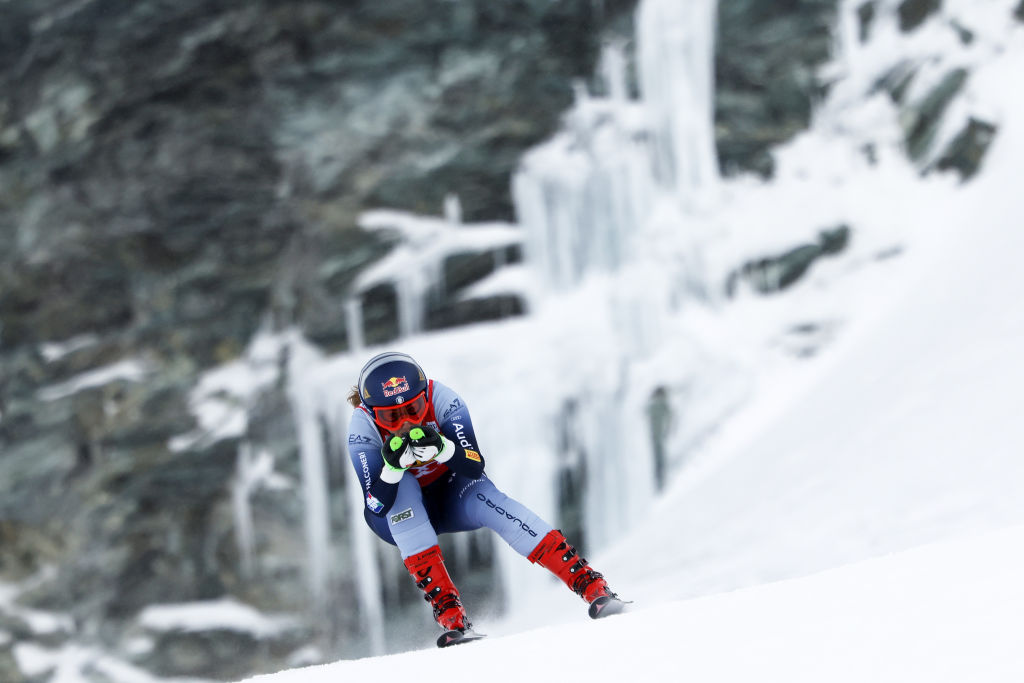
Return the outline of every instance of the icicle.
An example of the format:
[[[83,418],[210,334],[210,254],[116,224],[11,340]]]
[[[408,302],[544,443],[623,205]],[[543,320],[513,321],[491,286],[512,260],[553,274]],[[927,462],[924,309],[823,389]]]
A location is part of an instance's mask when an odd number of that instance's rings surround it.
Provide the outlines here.
[[[449,192],[444,199],[444,219],[454,226],[462,225],[462,207],[458,195]]]
[[[250,503],[254,465],[251,446],[248,442],[244,441],[240,444],[237,456],[236,473],[231,483],[232,503],[236,540],[241,560],[241,569],[244,576],[251,577],[254,572],[254,536],[252,514]]]
[[[468,571],[470,567],[470,545],[472,538],[470,534],[465,533],[454,534],[449,537],[449,541],[452,550],[451,554],[453,566],[463,571]]]
[[[626,83],[626,59],[623,45],[619,42],[613,42],[606,46],[603,52],[600,67],[600,71],[608,93],[608,98],[614,103],[624,103],[628,98],[628,91]]]
[[[348,462],[344,462],[345,476],[344,493],[348,507],[347,515],[352,546],[351,554],[357,589],[356,597],[363,625],[368,638],[371,650],[368,655],[383,654],[385,645],[384,634],[383,589],[378,567],[376,549],[380,542],[364,522],[364,493],[361,481],[353,475]],[[342,418],[337,421],[337,436],[347,434],[347,420]],[[387,552],[394,552],[390,547]]]
[[[566,131],[527,154],[513,180],[513,195],[518,221],[525,228],[527,257],[545,279],[557,288],[572,287],[592,272],[614,270],[620,265],[627,251],[630,233],[635,232],[646,218],[650,209],[653,183],[649,153],[631,114],[635,105],[625,100],[624,60],[615,53],[616,47],[610,45],[605,63],[606,77],[617,100],[595,98],[578,88],[575,108],[566,116]]]
[[[642,100],[651,118],[655,138],[656,168],[660,178],[689,205],[698,199],[700,192],[712,188],[718,177],[713,131],[713,70],[716,0],[643,0],[638,12],[637,33]]]
[[[343,304],[346,326],[348,343],[350,351],[354,352],[362,350],[365,346],[365,341],[362,310],[362,299],[358,294],[345,300]]]
[[[330,540],[327,480],[324,446],[320,426],[320,415],[315,394],[315,387],[306,371],[319,361],[319,354],[296,334],[289,346],[288,392],[299,438],[304,509],[304,523],[308,557],[309,585],[314,609],[323,609],[326,604],[328,580],[328,552]]]
[[[423,291],[418,285],[419,278],[414,277],[415,273],[410,274],[395,281],[395,285],[398,302],[399,334],[401,338],[407,338],[421,331],[422,327],[423,307]]]

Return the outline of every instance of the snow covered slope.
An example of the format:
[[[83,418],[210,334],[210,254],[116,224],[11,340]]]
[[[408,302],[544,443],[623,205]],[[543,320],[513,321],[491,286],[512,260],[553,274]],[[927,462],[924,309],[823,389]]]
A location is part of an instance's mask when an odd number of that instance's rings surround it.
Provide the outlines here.
[[[972,539],[938,544],[848,566],[811,576],[699,599],[661,604],[597,622],[551,626],[444,650],[433,649],[325,665],[249,679],[255,683],[331,683],[344,680],[379,680],[445,681],[478,678],[496,683],[557,680],[610,681],[644,680],[838,682],[922,681],[960,683],[964,681],[1015,682],[1024,679],[1024,651],[1019,646],[1024,620],[1024,525]]]
[[[775,254],[803,231],[845,220],[855,226],[851,245],[841,259],[815,264],[812,273],[782,296],[764,298],[745,294],[710,309],[664,306],[650,336],[623,340],[624,312],[644,318],[643,307],[676,278],[683,239],[670,234],[609,279],[593,278],[574,291],[541,303],[527,319],[410,340],[404,347],[466,394],[482,437],[493,443],[488,466],[498,482],[547,517],[554,512],[543,482],[557,465],[542,428],[519,430],[525,415],[556,415],[565,396],[582,396],[587,432],[616,431],[636,446],[643,415],[637,404],[657,382],[679,386],[695,366],[708,381],[694,390],[701,398],[738,397],[714,432],[693,441],[685,466],[666,493],[654,496],[647,473],[613,458],[625,448],[600,453],[613,481],[588,513],[594,564],[637,609],[632,615],[590,624],[576,598],[511,553],[500,557],[517,598],[514,612],[500,622],[470,611],[492,640],[447,652],[416,652],[331,665],[258,679],[267,682],[336,680],[364,676],[451,680],[453,668],[492,680],[622,680],[628,677],[735,681],[764,680],[1020,681],[1024,675],[1021,653],[1024,559],[1024,422],[1019,419],[1024,373],[1024,272],[1019,263],[1023,251],[1024,95],[1008,87],[1024,70],[1024,29],[1007,23],[1011,3],[999,1],[990,27],[962,1],[947,6],[990,30],[956,57],[973,67],[968,93],[956,106],[984,109],[999,131],[980,173],[967,185],[950,176],[922,176],[905,158],[896,112],[883,96],[864,99],[881,66],[862,54],[816,116],[815,127],[778,153],[778,175],[771,184],[724,182],[721,203],[685,224],[704,262],[711,283],[758,250]],[[779,350],[785,331],[809,320],[830,336],[811,359],[796,360]],[[355,375],[362,358],[337,358],[316,366],[324,394]],[[899,49],[938,51],[948,29],[940,16]],[[748,384],[731,394],[720,387],[738,376]],[[876,160],[866,161],[862,146],[876,144]],[[579,392],[533,391],[554,384]],[[638,480],[626,482],[615,468],[629,469]],[[623,416],[602,409],[602,404],[633,411]],[[502,443],[501,433],[516,433],[515,443]],[[726,357],[737,367],[714,367]]]
[[[974,532],[1024,521],[1024,436],[1019,395],[1024,383],[1024,273],[1017,263],[1024,246],[1022,196],[996,183],[982,183],[939,202],[938,208],[948,216],[943,229],[914,245],[917,253],[904,264],[909,268],[886,282],[889,292],[878,295],[874,320],[865,319],[823,357],[774,386],[764,385],[756,403],[729,426],[728,434],[705,455],[707,465],[685,474],[655,515],[674,531],[666,541],[640,532],[616,552],[617,566],[653,576],[674,570],[665,590],[675,596],[692,595],[796,575],[956,534]],[[673,548],[665,558],[637,567],[634,555],[657,544]],[[1021,164],[1016,154],[1024,144],[1014,144],[997,151],[993,163]]]
[[[486,673],[487,680],[552,680],[567,675],[600,682],[664,674],[670,679],[829,681],[1019,681],[1024,675],[1024,581],[1024,464],[1019,392],[1024,385],[1024,270],[1016,265],[1024,245],[1018,221],[1024,214],[1024,197],[992,178],[946,196],[935,209],[948,218],[884,284],[890,294],[822,357],[790,370],[785,382],[766,387],[650,510],[651,521],[595,561],[621,593],[637,601],[635,613],[603,622],[589,623],[575,597],[556,585],[541,593],[513,621],[480,625],[495,638],[451,651],[424,651],[346,662],[253,679],[273,683],[378,677],[450,680],[453,669]],[[992,168],[1017,169],[1020,138],[1012,137],[991,159]]]

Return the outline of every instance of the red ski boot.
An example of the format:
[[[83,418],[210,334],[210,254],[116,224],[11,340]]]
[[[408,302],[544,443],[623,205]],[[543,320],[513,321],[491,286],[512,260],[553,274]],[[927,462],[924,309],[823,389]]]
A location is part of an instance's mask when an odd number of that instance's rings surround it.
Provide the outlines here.
[[[434,618],[444,631],[458,631],[463,632],[471,628],[471,624],[461,603],[458,591],[454,585],[445,567],[439,546],[435,545],[428,549],[405,559],[405,566],[416,581],[419,588],[425,592],[425,599],[432,605]]]
[[[559,530],[552,530],[540,542],[527,558],[530,562],[539,564],[553,573],[571,589],[585,600],[590,607],[589,614],[593,619],[616,613],[621,612],[625,604],[608,586],[602,574],[593,570],[568,542]]]

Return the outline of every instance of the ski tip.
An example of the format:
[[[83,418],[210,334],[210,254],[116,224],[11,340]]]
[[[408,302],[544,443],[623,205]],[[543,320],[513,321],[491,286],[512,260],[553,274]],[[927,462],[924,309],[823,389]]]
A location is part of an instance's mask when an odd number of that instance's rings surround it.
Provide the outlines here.
[[[602,596],[591,602],[588,612],[589,616],[593,619],[597,619],[621,613],[625,610],[628,603],[614,596]]]
[[[447,631],[437,638],[437,647],[442,648],[460,644],[470,642],[484,638],[486,634],[479,633],[470,628],[463,630],[453,630]]]

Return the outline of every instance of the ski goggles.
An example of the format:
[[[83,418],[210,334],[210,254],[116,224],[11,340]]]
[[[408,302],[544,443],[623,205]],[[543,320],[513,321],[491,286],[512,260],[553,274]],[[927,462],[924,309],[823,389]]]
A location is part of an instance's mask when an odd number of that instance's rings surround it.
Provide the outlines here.
[[[421,424],[425,420],[428,410],[428,404],[425,391],[422,391],[411,400],[397,406],[373,407],[373,413],[375,422],[384,429],[390,432],[396,431],[405,423]]]

